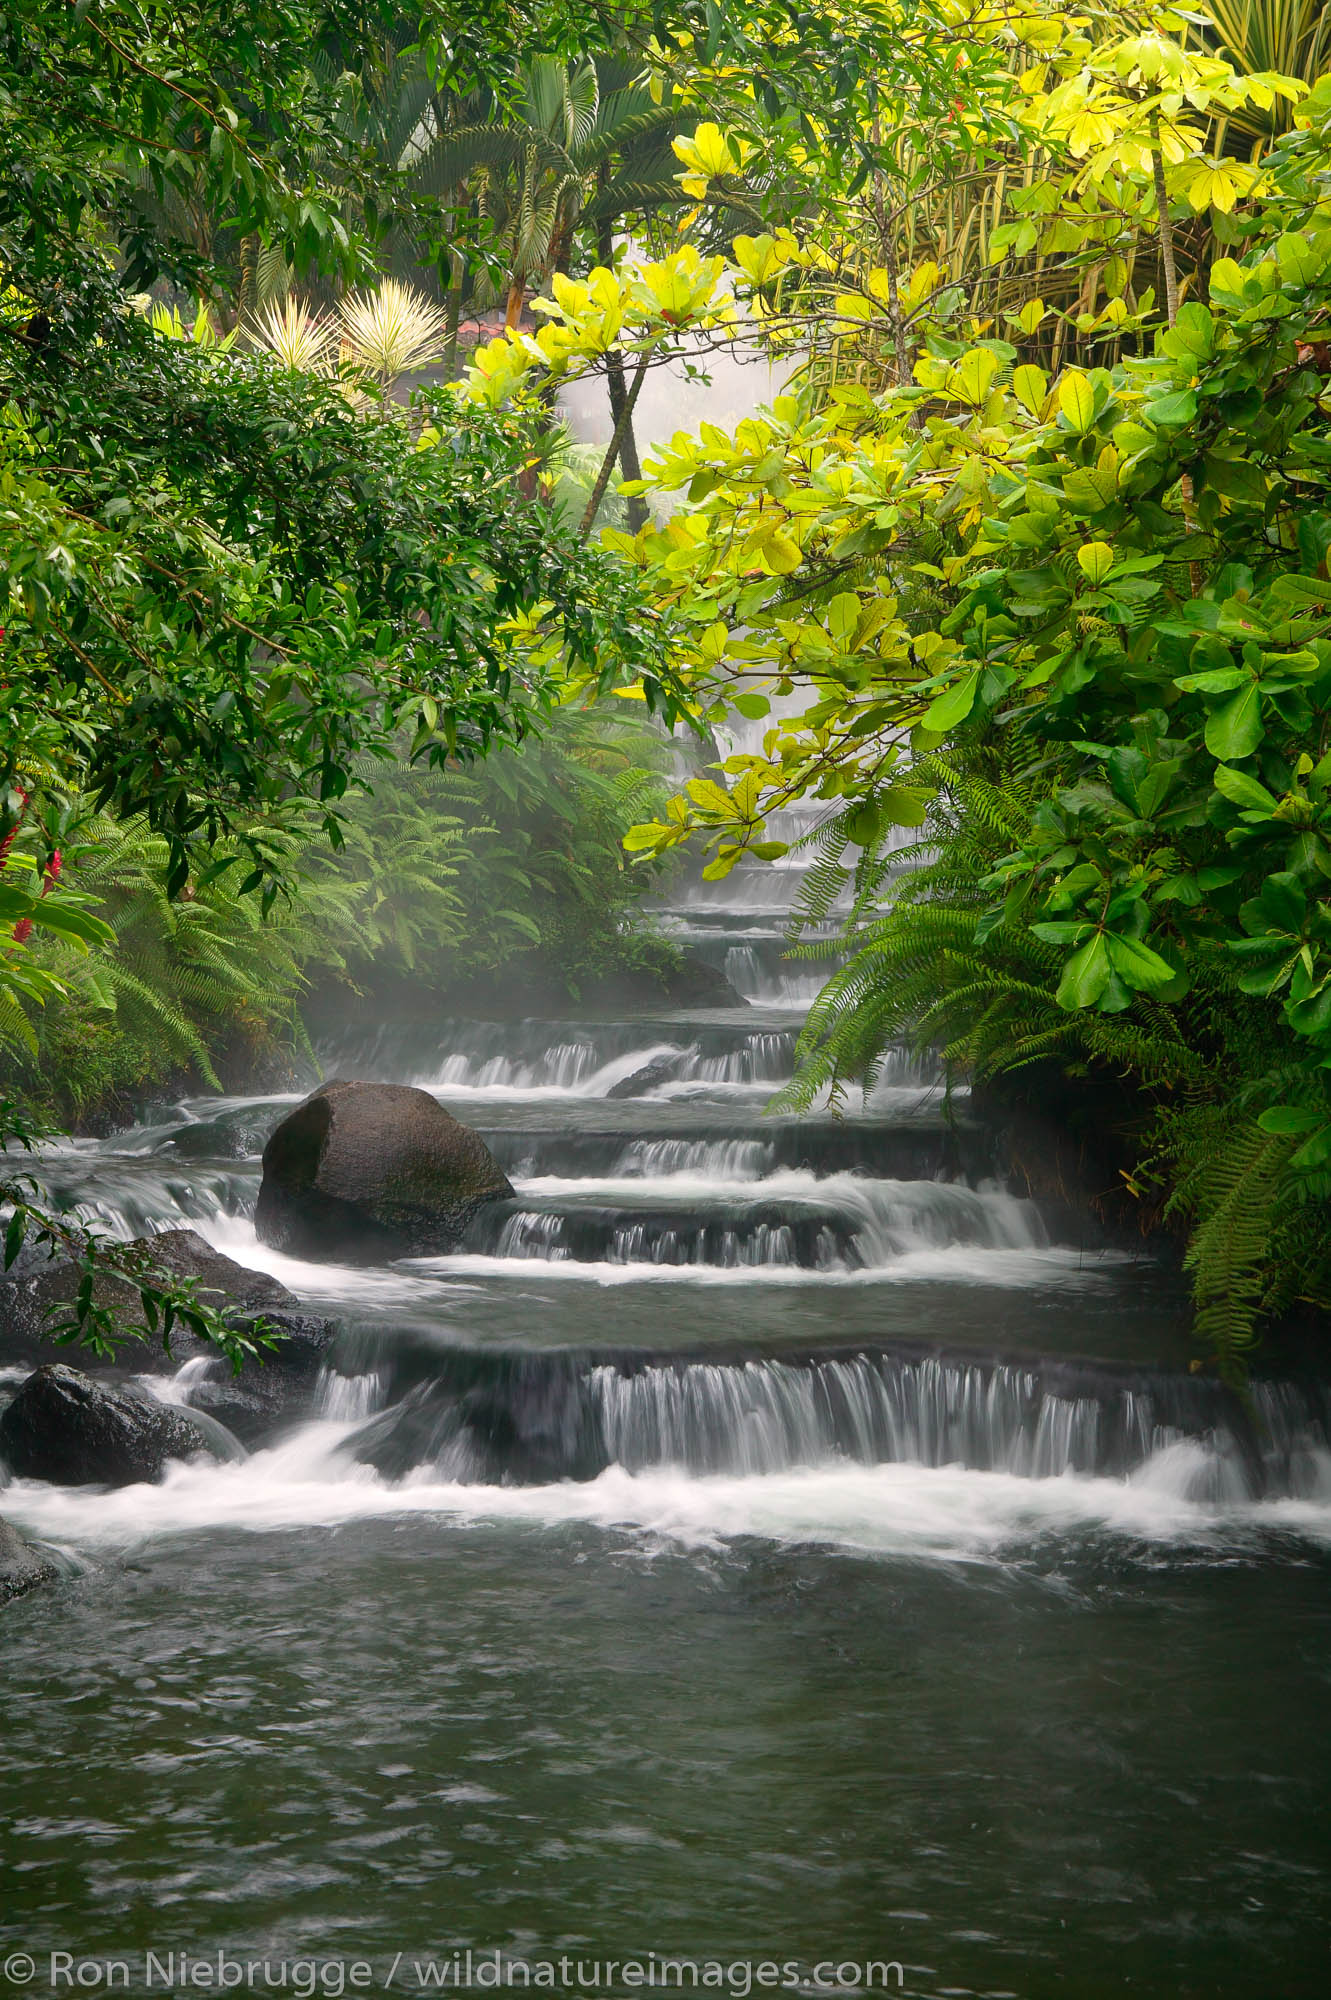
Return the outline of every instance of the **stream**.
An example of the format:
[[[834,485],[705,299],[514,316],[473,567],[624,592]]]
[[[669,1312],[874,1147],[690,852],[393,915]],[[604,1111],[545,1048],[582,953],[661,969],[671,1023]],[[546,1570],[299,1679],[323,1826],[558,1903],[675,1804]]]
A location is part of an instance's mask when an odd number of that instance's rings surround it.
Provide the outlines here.
[[[746,997],[744,1007],[603,1019],[361,1027],[322,1055],[326,1071],[421,1084],[486,1137],[517,1193],[479,1218],[462,1253],[372,1269],[301,1263],[261,1247],[252,1226],[263,1138],[295,1099],[198,1099],[107,1141],[69,1141],[39,1168],[58,1201],[124,1236],[186,1224],[343,1322],[310,1418],[242,1463],[178,1465],[161,1485],[102,1493],[13,1482],[2,1512],[58,1551],[65,1581],[5,1609],[0,1942],[39,1955],[60,1950],[142,1964],[146,1950],[255,1959],[312,1963],[373,1967],[372,1992],[419,1993],[459,1984],[466,1953],[579,1966],[561,1990],[626,1993],[642,1982],[590,1972],[596,1962],[696,1960],[699,1986],[951,1996],[1324,1996],[1331,1988],[1327,1805],[1331,1792],[1331,1404],[1319,1382],[1258,1374],[1249,1408],[1188,1365],[1187,1317],[1177,1272],[999,1184],[990,1134],[903,1057],[849,1115],[763,1116],[790,1063],[816,968],[782,962],[782,870],[696,894],[666,920]],[[187,1403],[204,1362],[148,1386]],[[391,1442],[393,1477],[357,1456],[367,1434]]]

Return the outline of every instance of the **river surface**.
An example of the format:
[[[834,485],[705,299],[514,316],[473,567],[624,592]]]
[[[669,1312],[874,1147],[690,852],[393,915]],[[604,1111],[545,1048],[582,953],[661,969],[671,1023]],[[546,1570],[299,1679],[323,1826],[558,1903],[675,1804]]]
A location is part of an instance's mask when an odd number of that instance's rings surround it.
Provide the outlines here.
[[[125,1235],[191,1223],[222,1249],[341,1315],[344,1329],[308,1417],[242,1463],[180,1465],[161,1486],[101,1494],[13,1483],[3,1513],[59,1551],[65,1580],[2,1613],[0,1943],[36,1958],[35,1991],[50,1991],[50,1951],[130,1964],[129,1991],[193,1991],[219,1978],[159,1980],[144,1952],[267,1962],[252,1991],[333,1990],[360,1963],[373,1993],[445,1991],[496,1950],[573,1993],[638,1991],[622,1962],[696,1961],[699,1991],[794,1990],[1084,2000],[1119,1994],[1325,2000],[1331,1935],[1331,1481],[1325,1392],[1314,1382],[1259,1378],[1250,1412],[1187,1368],[1186,1317],[1174,1274],[1008,1192],[994,1179],[991,1139],[903,1060],[849,1117],[764,1118],[764,1103],[788,1073],[811,970],[781,963],[780,876],[676,911],[674,927],[728,973],[749,1004],[695,1015],[352,1031],[326,1071],[421,1083],[483,1133],[516,1184],[459,1255],[371,1270],[296,1263],[257,1244],[251,1223],[263,1139],[291,1100],[197,1100],[109,1141],[73,1143],[41,1164],[57,1198]],[[609,1095],[652,1062],[671,1062],[643,1096]],[[154,1387],[188,1402],[204,1363]]]

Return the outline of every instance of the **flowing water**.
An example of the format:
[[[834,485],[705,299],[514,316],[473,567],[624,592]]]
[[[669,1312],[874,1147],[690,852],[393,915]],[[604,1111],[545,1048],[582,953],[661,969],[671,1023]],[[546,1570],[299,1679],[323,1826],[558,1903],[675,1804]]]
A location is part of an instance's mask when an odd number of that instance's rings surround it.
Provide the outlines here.
[[[105,1143],[75,1142],[41,1164],[58,1199],[126,1236],[186,1223],[343,1321],[309,1415],[241,1463],[179,1465],[162,1484],[103,1495],[13,1483],[3,1513],[59,1551],[65,1582],[6,1608],[0,1930],[6,1950],[47,1954],[128,1961],[131,1991],[196,1990],[149,1977],[144,1952],[267,1964],[251,1991],[301,1990],[291,1966],[314,1960],[322,1992],[363,1962],[373,1993],[437,1991],[487,1973],[588,1994],[639,1990],[626,1959],[671,1989],[897,1991],[924,1996],[1323,1996],[1329,1981],[1331,1407],[1316,1380],[1259,1376],[1248,1406],[1187,1368],[1186,1317],[1170,1270],[1002,1187],[990,1136],[903,1060],[847,1119],[762,1115],[789,1068],[810,968],[782,960],[781,872],[675,911],[674,925],[725,971],[749,1005],[693,1015],[350,1033],[327,1070],[421,1083],[483,1133],[516,1185],[457,1254],[374,1270],[299,1263],[260,1247],[251,1225],[263,1138],[291,1100],[201,1100]],[[209,1364],[192,1362],[155,1390],[188,1402]]]

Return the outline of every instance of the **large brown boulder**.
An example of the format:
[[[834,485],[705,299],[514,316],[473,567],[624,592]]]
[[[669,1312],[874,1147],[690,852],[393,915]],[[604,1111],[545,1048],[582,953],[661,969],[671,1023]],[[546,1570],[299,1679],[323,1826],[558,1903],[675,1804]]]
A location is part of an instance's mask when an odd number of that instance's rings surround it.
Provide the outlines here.
[[[470,1220],[484,1203],[513,1196],[512,1187],[478,1134],[452,1117],[428,1092],[408,1086],[358,1081],[333,1081],[314,1093],[276,1128],[265,1148],[256,1226],[259,1239],[274,1248],[316,1261],[377,1262],[400,1256],[438,1254],[457,1248]]]

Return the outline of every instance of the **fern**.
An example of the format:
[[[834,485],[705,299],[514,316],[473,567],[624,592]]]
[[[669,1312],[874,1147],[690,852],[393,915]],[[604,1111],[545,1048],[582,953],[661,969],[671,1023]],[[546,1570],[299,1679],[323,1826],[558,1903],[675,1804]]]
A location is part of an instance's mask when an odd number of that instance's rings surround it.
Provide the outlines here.
[[[653,881],[652,871],[628,868],[620,841],[629,824],[663,809],[668,745],[656,730],[597,708],[562,713],[542,737],[466,771],[364,763],[356,773],[364,789],[340,808],[342,846],[329,848],[319,811],[283,835],[295,892],[265,916],[257,899],[238,888],[250,866],[239,845],[213,853],[221,869],[173,902],[165,896],[166,843],[139,824],[87,818],[66,863],[115,935],[115,949],[89,957],[43,945],[43,962],[62,982],[67,997],[39,1010],[12,998],[0,1011],[0,1051],[14,1080],[80,1115],[182,1072],[217,1088],[221,1065],[235,1055],[312,1059],[300,1004],[312,983],[330,981],[358,994],[401,975],[441,992],[494,973],[535,950],[568,983],[634,958],[629,915]],[[277,836],[256,821],[249,841],[270,847]]]
[[[1126,1123],[1138,1128],[1141,1158],[1128,1183],[1137,1191],[1163,1190],[1155,1208],[1162,1219],[1190,1226],[1184,1262],[1193,1286],[1197,1338],[1227,1379],[1239,1381],[1264,1321],[1296,1302],[1331,1303],[1331,1175],[1294,1170],[1298,1136],[1267,1134],[1257,1121],[1264,1108],[1294,1102],[1325,1110],[1325,1087],[1300,1062],[1278,1020],[1238,990],[1221,947],[1195,947],[1190,994],[1172,1006],[1139,995],[1122,1013],[1066,1012],[1055,999],[1064,954],[1033,936],[1018,917],[995,922],[985,879],[1017,845],[1051,783],[1048,775],[1023,766],[1020,743],[1010,736],[965,767],[936,755],[916,759],[912,775],[939,787],[923,840],[906,852],[912,871],[900,878],[889,850],[847,864],[848,816],[840,812],[810,836],[819,856],[797,914],[800,925],[825,922],[849,882],[857,891],[838,937],[806,942],[797,956],[842,958],[810,1010],[797,1047],[797,1073],[772,1108],[801,1111],[823,1098],[839,1109],[853,1086],[873,1087],[891,1051],[904,1048],[941,1057],[948,1082],[987,1083],[1052,1063],[1066,1074],[1119,1079]]]

